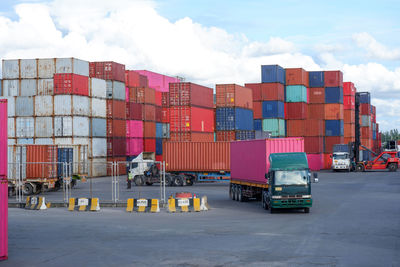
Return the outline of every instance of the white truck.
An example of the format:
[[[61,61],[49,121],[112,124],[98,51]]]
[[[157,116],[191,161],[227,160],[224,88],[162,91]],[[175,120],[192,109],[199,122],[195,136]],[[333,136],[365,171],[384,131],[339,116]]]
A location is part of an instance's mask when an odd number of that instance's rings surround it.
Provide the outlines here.
[[[347,144],[337,144],[333,146],[332,163],[332,170],[335,171],[341,170],[345,170],[349,172],[352,170],[352,161],[350,152],[350,146]]]

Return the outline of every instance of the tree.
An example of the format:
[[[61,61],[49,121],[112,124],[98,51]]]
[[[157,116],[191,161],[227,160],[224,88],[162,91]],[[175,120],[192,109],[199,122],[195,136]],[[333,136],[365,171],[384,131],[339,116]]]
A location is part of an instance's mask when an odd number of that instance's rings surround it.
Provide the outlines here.
[[[382,132],[382,142],[385,142],[391,140],[400,140],[400,134],[398,130],[399,129],[392,129],[389,131]]]

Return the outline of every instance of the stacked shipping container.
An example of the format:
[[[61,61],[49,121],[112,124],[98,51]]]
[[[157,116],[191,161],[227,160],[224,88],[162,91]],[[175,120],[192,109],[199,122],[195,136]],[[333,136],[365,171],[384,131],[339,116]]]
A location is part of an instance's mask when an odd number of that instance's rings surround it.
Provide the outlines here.
[[[343,85],[343,96],[344,118],[344,143],[347,144],[350,142],[354,142],[355,140],[355,99],[356,89],[353,83],[351,82],[344,82]]]

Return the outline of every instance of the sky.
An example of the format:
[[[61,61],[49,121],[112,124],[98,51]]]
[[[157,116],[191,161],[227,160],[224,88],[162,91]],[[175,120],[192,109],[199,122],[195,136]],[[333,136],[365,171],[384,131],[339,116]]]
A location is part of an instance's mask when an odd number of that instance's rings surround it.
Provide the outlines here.
[[[235,83],[260,82],[260,65],[278,64],[284,67],[301,67],[309,71],[318,70],[342,70],[346,81],[352,81],[359,91],[371,92],[373,104],[377,106],[377,119],[381,130],[400,129],[400,16],[400,3],[394,0],[368,1],[314,1],[284,0],[280,1],[236,0],[201,1],[183,0],[28,0],[1,0],[0,5],[0,59],[55,57],[74,57],[91,61],[111,60],[125,64],[128,69],[146,69],[169,75],[182,77],[186,80],[214,88],[216,83]]]

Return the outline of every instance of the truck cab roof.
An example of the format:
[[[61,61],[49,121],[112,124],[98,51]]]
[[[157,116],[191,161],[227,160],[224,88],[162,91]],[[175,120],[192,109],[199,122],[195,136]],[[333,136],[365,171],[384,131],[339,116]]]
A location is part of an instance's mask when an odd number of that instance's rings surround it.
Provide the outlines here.
[[[291,153],[271,153],[269,157],[270,165],[270,170],[274,171],[281,170],[291,170],[308,169],[308,163],[306,153],[302,152],[295,152]]]

